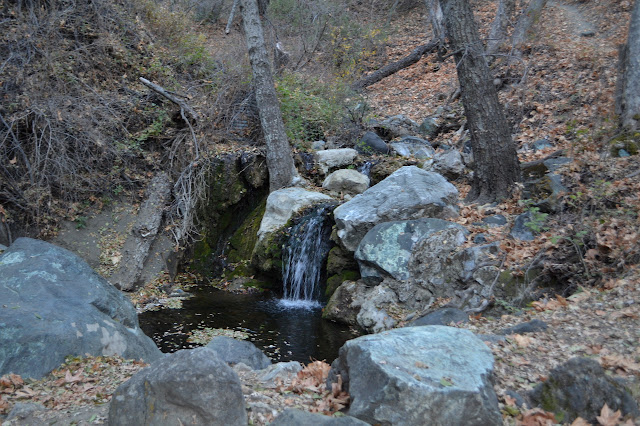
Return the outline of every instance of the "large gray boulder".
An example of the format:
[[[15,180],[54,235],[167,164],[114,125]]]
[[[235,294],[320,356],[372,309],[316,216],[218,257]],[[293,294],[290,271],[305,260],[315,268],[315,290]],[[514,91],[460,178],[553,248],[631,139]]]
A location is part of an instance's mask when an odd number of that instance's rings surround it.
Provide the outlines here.
[[[395,329],[377,334],[364,336],[348,341],[340,350],[340,356],[332,365],[329,380],[336,380],[338,374],[342,375],[343,385],[352,397],[348,414],[372,424],[391,425],[397,426],[426,424],[433,425],[502,425],[502,418],[491,380],[494,360],[489,348],[469,330],[440,326],[426,326]]]
[[[19,238],[0,256],[0,376],[11,373],[36,379],[42,377],[64,363],[66,356],[101,355],[117,355],[127,358],[142,359],[150,363],[163,355],[150,338],[145,335],[139,327],[136,310],[127,298],[89,267],[87,263],[75,254],[47,242],[26,238]]]
[[[318,166],[323,174],[327,174],[332,169],[350,165],[354,162],[358,154],[356,150],[351,148],[341,148],[337,149],[329,149],[321,151],[318,151],[314,153]]]
[[[299,212],[306,208],[319,203],[324,202],[332,201],[333,199],[327,195],[317,192],[309,191],[301,188],[293,187],[278,190],[271,192],[267,199],[265,211],[258,232],[259,239],[265,238],[264,236],[281,228],[289,221],[294,214]]]
[[[240,340],[225,336],[215,336],[206,347],[216,352],[219,358],[231,365],[237,364],[241,362],[255,370],[265,369],[271,365],[270,359],[252,343],[248,341]]]
[[[413,304],[413,300],[433,300],[437,298],[450,298],[449,306],[456,307],[464,310],[486,308],[493,297],[507,299],[511,296],[507,294],[510,289],[498,282],[500,271],[500,260],[503,256],[498,242],[470,247],[462,250],[455,250],[461,244],[452,233],[460,231],[451,228],[433,234],[417,243],[414,247],[409,264],[410,281],[415,295],[409,299]],[[412,306],[419,310],[420,306]]]
[[[433,162],[426,162],[423,166],[424,169],[433,171],[441,174],[448,179],[453,180],[461,176],[464,172],[465,166],[460,152],[454,149],[451,149],[443,153],[434,154]]]
[[[353,195],[360,194],[369,188],[370,181],[368,177],[356,170],[348,169],[340,169],[330,174],[324,181],[322,187],[332,192]]]
[[[108,424],[113,426],[136,425],[218,425],[223,426],[248,424],[241,384],[237,375],[225,362],[218,358],[216,352],[205,347],[189,350],[182,350],[168,356],[135,374],[131,379],[118,387],[112,398],[109,410]]]
[[[390,276],[398,280],[407,280],[410,276],[408,266],[410,257],[414,246],[417,242],[436,232],[449,228],[458,228],[461,232],[456,234],[460,245],[465,241],[467,232],[463,226],[445,220],[432,218],[422,218],[414,220],[386,222],[374,226],[359,243],[355,256],[359,264],[361,276],[364,282],[370,285],[375,285],[382,281],[385,277]]]
[[[344,247],[351,252],[355,252],[360,242],[367,232],[377,224],[384,222],[432,217],[447,219],[457,217],[457,207],[458,193],[457,189],[440,175],[426,171],[414,166],[407,166],[399,169],[381,182],[334,210],[338,238]]]

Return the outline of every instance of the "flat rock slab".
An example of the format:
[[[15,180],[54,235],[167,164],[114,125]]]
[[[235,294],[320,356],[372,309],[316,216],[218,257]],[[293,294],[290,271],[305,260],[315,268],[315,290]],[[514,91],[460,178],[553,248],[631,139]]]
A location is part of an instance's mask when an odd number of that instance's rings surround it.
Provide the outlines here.
[[[332,201],[334,199],[327,195],[317,192],[310,191],[300,188],[293,187],[274,191],[268,196],[265,211],[258,233],[259,238],[263,238],[267,234],[275,231],[279,229],[287,223],[295,213],[299,212],[305,208],[319,203]]]
[[[348,414],[372,424],[391,425],[502,425],[502,419],[491,380],[494,360],[489,348],[468,330],[441,326],[424,326],[401,328],[361,337],[349,341],[341,348],[339,358],[332,366],[330,377],[341,374],[352,400]]]
[[[86,262],[71,252],[46,242],[27,238],[19,238],[0,257],[0,376],[10,373],[38,379],[63,364],[66,356],[103,355],[119,355],[125,358],[142,359],[149,363],[163,356],[150,338],[145,335],[139,327],[136,310],[127,298],[90,268]]]
[[[444,219],[452,218],[457,216],[458,190],[439,174],[426,171],[414,166],[407,166],[399,169],[382,181],[334,210],[338,238],[347,250],[355,252],[360,242],[369,230],[379,223],[392,221],[416,219],[427,217],[434,217]]]

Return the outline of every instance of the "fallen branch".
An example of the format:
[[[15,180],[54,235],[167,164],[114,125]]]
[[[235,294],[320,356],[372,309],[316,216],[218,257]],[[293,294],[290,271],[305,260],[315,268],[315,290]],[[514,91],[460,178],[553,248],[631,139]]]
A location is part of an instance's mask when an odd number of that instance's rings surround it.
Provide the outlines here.
[[[185,115],[185,111],[190,115],[192,120],[196,123],[199,119],[198,114],[185,102],[158,85],[140,76],[139,80],[146,86],[150,88],[179,106],[182,119],[185,121],[190,130],[194,145],[194,161],[199,159],[199,146],[192,123]]]
[[[185,102],[169,92],[160,86],[140,76],[139,80],[146,86],[155,91],[180,107],[184,111],[188,113],[194,121],[197,121],[199,118],[198,114]]]
[[[415,48],[409,55],[397,61],[387,65],[355,82],[351,86],[352,89],[357,91],[374,84],[393,74],[418,62],[424,55],[433,51],[439,44],[437,41],[433,40],[428,43]]]

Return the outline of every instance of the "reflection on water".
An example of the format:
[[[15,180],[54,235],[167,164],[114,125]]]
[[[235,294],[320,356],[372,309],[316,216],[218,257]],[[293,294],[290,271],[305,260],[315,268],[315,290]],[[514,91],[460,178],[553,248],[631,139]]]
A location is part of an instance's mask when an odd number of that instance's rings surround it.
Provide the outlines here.
[[[163,352],[172,352],[176,350],[197,346],[186,341],[188,331],[206,327],[230,329],[247,332],[250,340],[275,362],[292,360],[308,363],[311,358],[330,362],[337,357],[339,348],[348,340],[358,336],[357,332],[345,326],[322,320],[320,303],[316,302],[303,304],[299,302],[289,303],[276,298],[271,294],[235,294],[211,288],[204,288],[194,291],[195,296],[183,302],[183,309],[166,309],[146,312],[140,315],[140,324],[143,331],[153,339]]]

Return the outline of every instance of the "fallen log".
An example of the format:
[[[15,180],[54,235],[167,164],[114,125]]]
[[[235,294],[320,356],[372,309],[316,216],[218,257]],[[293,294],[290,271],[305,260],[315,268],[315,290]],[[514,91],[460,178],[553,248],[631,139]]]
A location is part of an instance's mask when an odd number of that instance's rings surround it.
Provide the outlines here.
[[[374,84],[391,75],[418,62],[424,55],[431,52],[436,49],[439,44],[436,40],[433,40],[428,43],[417,47],[408,55],[397,61],[387,65],[376,71],[358,80],[351,85],[352,89],[357,91]]]
[[[122,258],[118,269],[110,278],[111,283],[116,287],[124,291],[132,291],[137,289],[145,262],[149,254],[149,250],[157,235],[162,219],[164,208],[168,201],[171,191],[171,181],[166,173],[160,171],[152,180],[147,190],[147,197],[141,206],[130,234],[127,238],[121,251]]]

